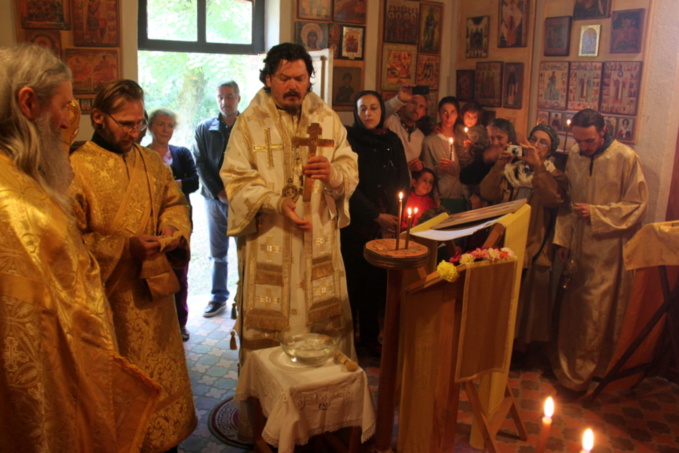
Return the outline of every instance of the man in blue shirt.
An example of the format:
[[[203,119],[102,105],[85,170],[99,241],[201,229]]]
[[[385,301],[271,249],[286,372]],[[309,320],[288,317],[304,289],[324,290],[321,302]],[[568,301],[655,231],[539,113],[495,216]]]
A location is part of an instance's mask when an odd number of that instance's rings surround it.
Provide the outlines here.
[[[236,81],[229,81],[218,84],[216,97],[220,112],[219,116],[204,121],[196,128],[193,152],[205,202],[208,224],[210,247],[210,259],[212,266],[212,278],[211,299],[204,311],[203,317],[212,317],[224,312],[226,303],[229,297],[229,292],[227,288],[227,275],[228,265],[227,258],[229,239],[226,234],[227,226],[228,203],[224,186],[219,174],[223,161],[226,147],[233,127],[239,113],[238,106],[241,99]]]

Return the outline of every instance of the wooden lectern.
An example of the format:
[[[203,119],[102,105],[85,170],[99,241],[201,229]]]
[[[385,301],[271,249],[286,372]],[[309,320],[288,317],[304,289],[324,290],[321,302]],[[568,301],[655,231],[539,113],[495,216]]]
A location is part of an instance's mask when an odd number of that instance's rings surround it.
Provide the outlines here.
[[[503,234],[497,237],[497,245],[512,248],[517,259],[495,263],[479,262],[470,265],[453,284],[440,279],[433,269],[427,269],[430,275],[409,285],[402,295],[401,305],[400,354],[402,362],[398,447],[399,453],[432,452],[454,452],[459,392],[460,386],[464,384],[475,414],[470,443],[474,448],[495,451],[494,436],[509,411],[513,415],[520,437],[528,438],[507,383],[524,253],[531,207],[524,205],[517,210],[498,219]],[[472,381],[479,380],[478,390]]]

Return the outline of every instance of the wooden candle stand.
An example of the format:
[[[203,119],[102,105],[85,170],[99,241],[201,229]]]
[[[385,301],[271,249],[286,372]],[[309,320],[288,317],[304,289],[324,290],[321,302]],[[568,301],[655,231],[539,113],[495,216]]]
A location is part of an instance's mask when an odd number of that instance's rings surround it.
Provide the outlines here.
[[[398,356],[398,338],[399,334],[401,302],[400,296],[404,270],[424,267],[429,255],[429,249],[425,246],[413,241],[409,243],[409,247],[396,250],[396,239],[378,239],[366,243],[364,251],[364,257],[370,264],[387,270],[387,286],[386,307],[378,392],[376,431],[376,451],[385,452],[391,451],[394,419],[395,401],[395,391]]]

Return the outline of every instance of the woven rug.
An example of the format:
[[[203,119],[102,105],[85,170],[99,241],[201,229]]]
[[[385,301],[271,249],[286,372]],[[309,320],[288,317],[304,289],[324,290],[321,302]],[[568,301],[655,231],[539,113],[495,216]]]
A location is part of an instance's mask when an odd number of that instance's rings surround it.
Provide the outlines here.
[[[210,413],[208,419],[208,426],[213,435],[226,444],[232,446],[244,449],[252,449],[254,445],[241,441],[238,437],[238,402],[234,402],[232,397],[230,397],[215,406]]]

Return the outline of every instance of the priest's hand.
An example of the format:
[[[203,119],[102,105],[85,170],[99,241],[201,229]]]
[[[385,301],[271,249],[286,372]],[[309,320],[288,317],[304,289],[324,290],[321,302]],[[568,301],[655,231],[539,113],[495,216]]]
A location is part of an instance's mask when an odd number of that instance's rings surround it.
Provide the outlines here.
[[[296,214],[296,204],[292,200],[288,198],[284,198],[281,206],[282,214],[290,221],[299,229],[305,231],[309,231],[312,229],[312,225],[310,221],[302,219]]]
[[[591,215],[591,208],[590,204],[586,203],[573,203],[572,211],[579,217],[585,219],[590,219]]]
[[[381,233],[383,238],[391,237],[395,237],[396,227],[399,219],[395,216],[387,213],[380,213],[378,217],[374,219],[376,223],[380,226]]]
[[[307,163],[304,167],[304,174],[305,176],[315,180],[320,180],[325,183],[328,183],[331,178],[332,170],[332,166],[326,157],[322,156],[312,156],[307,161]]]
[[[177,236],[170,242],[166,245],[163,251],[166,252],[170,252],[176,249],[180,244],[181,240],[181,236]],[[161,232],[161,237],[173,237],[177,230],[173,227],[169,226],[164,226]]]
[[[144,260],[158,253],[160,249],[160,244],[157,240],[157,236],[145,235],[141,235],[129,238],[129,249],[132,256],[140,260]]]

